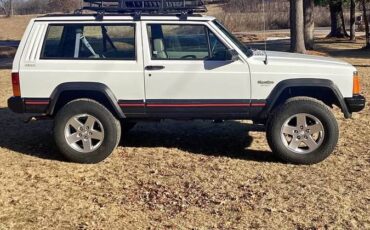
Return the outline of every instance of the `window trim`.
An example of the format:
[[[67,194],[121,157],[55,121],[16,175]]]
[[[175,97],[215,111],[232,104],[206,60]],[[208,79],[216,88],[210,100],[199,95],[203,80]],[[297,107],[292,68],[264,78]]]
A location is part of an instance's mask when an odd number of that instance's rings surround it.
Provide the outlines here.
[[[211,59],[213,55],[211,52],[212,51],[211,44],[210,33],[210,29],[205,26],[205,32],[207,36],[208,50],[208,55]]]
[[[149,22],[145,24],[145,27],[147,36],[147,40],[149,44],[149,51],[151,59],[151,61],[203,61],[201,62],[208,61],[212,61],[216,62],[229,61],[227,60],[214,60],[208,59],[210,60],[204,59],[153,59],[153,49],[151,40],[149,36],[149,33],[148,26],[153,25],[159,25],[188,26],[203,26],[206,31],[208,50],[209,56],[211,56],[210,41],[210,33],[208,32],[212,32],[219,41],[222,44],[228,49],[230,49],[229,45],[226,44],[208,24],[200,23],[192,24],[178,23],[174,23],[154,22]]]
[[[64,60],[83,61],[137,61],[138,57],[138,51],[137,40],[138,36],[137,25],[136,23],[104,23],[84,23],[78,22],[80,23],[49,23],[46,32],[44,36],[43,42],[39,58],[39,60]],[[81,25],[85,27],[86,26],[99,26],[97,27],[106,26],[129,26],[133,27],[134,31],[135,51],[134,56],[135,57],[131,59],[115,58],[93,58],[95,59],[87,58],[78,58],[70,57],[72,58],[62,57],[64,58],[45,57],[43,56],[45,49],[47,38],[49,31],[52,26],[67,26],[69,25]]]

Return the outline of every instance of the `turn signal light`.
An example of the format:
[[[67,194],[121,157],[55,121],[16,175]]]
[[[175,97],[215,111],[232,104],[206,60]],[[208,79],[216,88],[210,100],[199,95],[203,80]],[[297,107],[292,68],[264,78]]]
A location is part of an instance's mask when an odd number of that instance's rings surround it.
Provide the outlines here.
[[[20,97],[21,95],[20,84],[19,73],[12,73],[12,79],[13,95],[16,97]]]
[[[359,72],[355,72],[354,74],[353,81],[353,94],[356,95],[361,93],[360,78],[359,74],[357,73]]]

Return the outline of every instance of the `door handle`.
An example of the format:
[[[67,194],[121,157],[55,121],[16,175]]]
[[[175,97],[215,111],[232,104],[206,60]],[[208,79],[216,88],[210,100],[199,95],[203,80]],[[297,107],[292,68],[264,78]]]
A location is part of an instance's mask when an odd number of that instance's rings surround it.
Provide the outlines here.
[[[145,69],[146,70],[152,71],[165,69],[165,67],[163,66],[146,66]]]

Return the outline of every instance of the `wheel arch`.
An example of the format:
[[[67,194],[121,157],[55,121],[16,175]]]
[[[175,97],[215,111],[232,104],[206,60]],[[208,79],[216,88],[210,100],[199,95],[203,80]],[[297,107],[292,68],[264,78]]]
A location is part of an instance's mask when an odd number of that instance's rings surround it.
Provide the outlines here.
[[[53,116],[66,104],[71,101],[82,98],[91,99],[96,101],[107,107],[111,111],[113,115],[120,119],[125,118],[125,116],[120,107],[116,98],[111,90],[106,85],[101,83],[85,82],[67,82],[69,83],[64,83],[57,86],[51,95],[50,100],[50,105],[48,109],[47,114]]]
[[[324,79],[311,79],[307,78],[305,79],[293,79],[285,80],[279,83],[273,90],[270,94],[267,99],[267,105],[263,112],[263,117],[268,117],[268,114],[273,111],[276,107],[282,104],[290,98],[295,97],[303,96],[310,97],[317,99],[323,102],[327,105],[331,107],[336,104],[341,109],[343,113],[345,118],[350,118],[351,114],[348,109],[347,105],[340,91],[336,85],[330,80]]]

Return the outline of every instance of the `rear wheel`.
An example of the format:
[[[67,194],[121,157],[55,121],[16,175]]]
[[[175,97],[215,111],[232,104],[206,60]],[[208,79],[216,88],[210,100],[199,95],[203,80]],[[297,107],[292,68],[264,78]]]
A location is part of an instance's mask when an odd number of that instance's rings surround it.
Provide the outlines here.
[[[339,137],[339,129],[335,117],[325,104],[317,100],[309,98],[304,98],[300,97],[289,100],[283,105],[275,110],[267,125],[267,139],[272,151],[282,159],[286,161],[298,164],[312,164],[320,162],[327,158],[334,150],[337,144]]]
[[[102,105],[95,101],[84,99],[78,99],[80,100],[73,101],[64,106],[57,114],[55,118],[54,133],[55,140],[60,152],[70,160],[79,163],[97,163],[102,161],[108,157],[118,145],[121,133],[121,129],[119,121],[113,116],[111,112]]]

